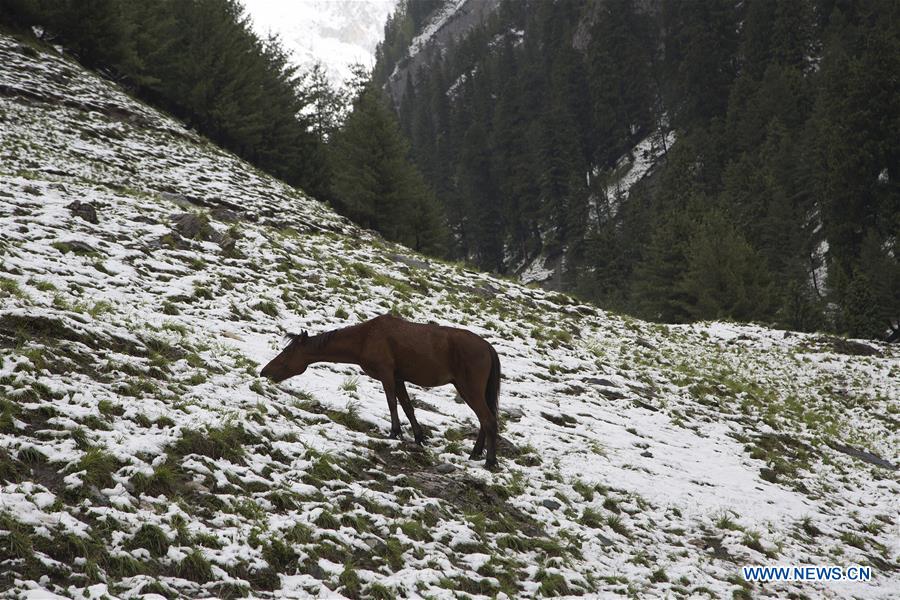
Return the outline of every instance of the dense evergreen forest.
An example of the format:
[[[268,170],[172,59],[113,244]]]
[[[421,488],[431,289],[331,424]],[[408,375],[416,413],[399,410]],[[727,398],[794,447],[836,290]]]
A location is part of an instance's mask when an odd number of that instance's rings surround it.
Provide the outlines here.
[[[411,141],[414,159],[438,198],[449,222],[451,255],[502,273],[515,273],[537,257],[555,258],[560,285],[610,308],[665,321],[722,318],[764,321],[802,330],[829,329],[861,336],[880,336],[900,314],[900,265],[897,254],[900,220],[900,3],[892,1],[799,0],[795,1],[669,0],[646,2],[619,0],[504,1],[486,23],[451,42],[424,48],[425,65],[413,70],[407,53],[411,41],[445,3],[438,0],[404,0],[386,26],[374,76],[376,83],[390,91],[402,128]],[[677,140],[662,152],[650,174],[624,194],[614,185],[635,158],[635,146],[655,133],[658,140]]]

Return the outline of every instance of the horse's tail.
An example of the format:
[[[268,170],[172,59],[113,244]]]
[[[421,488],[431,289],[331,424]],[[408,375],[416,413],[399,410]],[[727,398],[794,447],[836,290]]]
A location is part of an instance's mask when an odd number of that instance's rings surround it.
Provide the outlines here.
[[[500,388],[501,368],[499,358],[493,346],[489,344],[491,359],[491,367],[487,383],[485,397],[488,407],[495,417],[498,415],[498,399]]]

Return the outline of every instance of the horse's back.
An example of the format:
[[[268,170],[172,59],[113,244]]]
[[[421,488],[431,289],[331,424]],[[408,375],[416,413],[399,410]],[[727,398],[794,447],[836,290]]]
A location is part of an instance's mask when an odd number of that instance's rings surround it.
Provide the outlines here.
[[[402,379],[421,386],[430,387],[451,383],[465,373],[474,370],[490,369],[490,345],[485,339],[470,331],[464,329],[433,324],[414,323],[391,315],[384,315],[371,321],[378,335],[382,336],[394,362],[398,374]]]

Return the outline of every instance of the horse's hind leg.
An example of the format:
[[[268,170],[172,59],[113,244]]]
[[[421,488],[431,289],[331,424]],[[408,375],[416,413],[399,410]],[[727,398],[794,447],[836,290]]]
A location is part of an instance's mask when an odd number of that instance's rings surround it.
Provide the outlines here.
[[[397,397],[413,429],[415,441],[420,444],[424,444],[425,435],[415,416],[413,406],[405,386],[405,382],[398,380],[396,386]]]
[[[468,386],[461,386],[457,383],[456,387],[460,394],[479,419],[480,425],[479,434],[470,456],[471,460],[480,458],[486,445],[487,448],[487,457],[485,466],[490,467],[496,466],[496,445],[498,429],[496,417],[487,405],[483,391],[477,392]]]
[[[480,426],[478,436],[472,451],[470,455],[470,459],[479,459],[482,455],[484,450],[485,440],[485,431],[483,426]]]
[[[397,407],[397,399],[395,386],[393,380],[384,379],[382,382],[384,390],[386,396],[391,418],[391,427],[390,438],[394,439],[400,436],[401,430]]]

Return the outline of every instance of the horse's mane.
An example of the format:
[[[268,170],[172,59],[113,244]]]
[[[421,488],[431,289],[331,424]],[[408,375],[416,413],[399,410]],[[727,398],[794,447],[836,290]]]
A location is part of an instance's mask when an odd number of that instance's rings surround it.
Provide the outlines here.
[[[289,341],[288,346],[299,340],[301,344],[314,350],[320,350],[325,344],[329,342],[337,330],[334,330],[313,336],[308,336],[307,332],[295,333],[286,333],[284,337]]]

